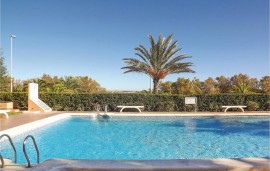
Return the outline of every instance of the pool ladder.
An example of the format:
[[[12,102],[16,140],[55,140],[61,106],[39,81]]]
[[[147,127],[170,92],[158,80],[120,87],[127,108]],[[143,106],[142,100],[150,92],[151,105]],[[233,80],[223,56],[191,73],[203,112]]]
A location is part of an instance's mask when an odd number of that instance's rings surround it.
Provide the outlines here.
[[[40,161],[39,158],[40,158],[39,153],[38,147],[36,143],[35,138],[31,135],[29,135],[24,139],[23,144],[23,152],[25,157],[27,161],[27,168],[30,168],[32,166],[29,159],[27,154],[26,149],[27,140],[30,138],[32,139],[35,149],[37,156],[37,163],[38,165]],[[14,161],[15,165],[17,162],[17,152],[15,147],[10,136],[8,134],[4,134],[0,136],[0,141],[3,137],[7,137],[8,141],[9,139],[10,144],[12,147],[14,154]],[[0,159],[1,163],[0,168],[3,168],[5,165],[4,160],[2,155],[0,153]]]
[[[102,105],[96,104],[95,104],[94,108],[98,115],[99,113],[100,115],[100,111],[102,107],[100,106]],[[108,105],[104,105],[104,112],[105,114],[108,113]]]
[[[39,156],[39,152],[35,139],[32,135],[28,135],[24,140],[23,145],[23,149],[24,155],[27,161],[27,167],[30,168],[31,166],[30,160],[29,159],[25,148],[27,141],[28,138],[31,138],[34,144],[35,149],[37,156],[37,161],[38,165],[40,161],[39,159],[40,157]]]
[[[12,147],[14,154],[14,163],[17,163],[17,154],[16,149],[14,145],[10,136],[6,134],[4,134],[0,136],[0,141],[3,137],[7,137],[7,139],[8,139],[10,144]],[[1,164],[0,168],[3,168],[4,166],[4,160],[1,154],[0,155]]]

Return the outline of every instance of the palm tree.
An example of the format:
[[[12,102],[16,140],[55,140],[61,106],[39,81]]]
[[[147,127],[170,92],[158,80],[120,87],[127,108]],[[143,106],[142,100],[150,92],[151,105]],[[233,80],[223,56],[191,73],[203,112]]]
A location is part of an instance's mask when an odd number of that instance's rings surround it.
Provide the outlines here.
[[[244,83],[240,84],[238,84],[233,86],[233,92],[244,94],[251,93],[251,90],[248,84]]]
[[[153,38],[150,34],[148,37],[151,44],[150,51],[146,50],[146,48],[142,45],[140,45],[134,49],[138,52],[134,53],[142,59],[140,60],[133,58],[125,58],[123,59],[127,66],[120,68],[126,70],[124,73],[135,72],[148,74],[153,80],[154,88],[154,94],[158,94],[158,87],[161,80],[170,74],[187,73],[196,73],[192,69],[188,68],[194,64],[190,62],[180,62],[186,58],[190,58],[192,57],[185,54],[175,55],[182,49],[177,47],[177,41],[172,42],[172,35],[170,35],[166,38],[160,35],[156,43]]]
[[[70,76],[66,76],[65,78],[64,76],[63,83],[67,89],[76,93],[79,92],[80,88],[80,80],[75,77]]]

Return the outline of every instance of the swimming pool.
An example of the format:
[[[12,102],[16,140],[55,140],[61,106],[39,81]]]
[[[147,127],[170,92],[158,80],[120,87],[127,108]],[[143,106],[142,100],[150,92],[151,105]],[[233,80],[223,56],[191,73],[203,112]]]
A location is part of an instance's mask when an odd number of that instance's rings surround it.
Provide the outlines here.
[[[133,160],[138,159],[142,160],[155,159],[194,159],[217,158],[245,158],[270,157],[269,117],[169,117],[120,117],[114,116],[107,119],[94,120],[93,117],[88,117],[84,116],[78,117],[73,116],[42,127],[13,138],[18,154],[18,163],[26,163],[22,151],[22,143],[24,138],[29,134],[33,135],[36,139],[39,149],[41,162],[48,159],[53,158],[86,159],[124,159]],[[13,154],[7,142],[1,142],[1,154],[5,157],[13,158]],[[27,146],[27,150],[31,159],[31,163],[35,163],[35,152],[31,142]]]

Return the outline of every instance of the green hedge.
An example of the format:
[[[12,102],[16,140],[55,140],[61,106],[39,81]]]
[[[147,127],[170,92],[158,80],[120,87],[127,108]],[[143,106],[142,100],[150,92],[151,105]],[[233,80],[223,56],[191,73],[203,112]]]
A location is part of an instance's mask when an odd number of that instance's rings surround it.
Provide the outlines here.
[[[191,106],[184,106],[184,95],[158,95],[136,94],[68,94],[46,93],[40,93],[39,95],[41,100],[42,100],[51,107],[55,110],[64,111],[93,111],[95,104],[99,104],[103,107],[108,104],[108,111],[117,111],[116,105],[145,105],[144,111],[168,111],[166,112],[175,111],[188,111],[193,110]],[[198,101],[198,111],[221,111],[221,105],[247,105],[251,101],[258,103],[259,107],[258,110],[269,110],[270,104],[269,99],[269,95],[265,94],[250,94],[246,95],[240,94],[220,94],[216,95],[197,95]],[[24,110],[22,109],[27,109],[27,93],[0,93],[0,101],[11,101],[16,102],[18,108]]]

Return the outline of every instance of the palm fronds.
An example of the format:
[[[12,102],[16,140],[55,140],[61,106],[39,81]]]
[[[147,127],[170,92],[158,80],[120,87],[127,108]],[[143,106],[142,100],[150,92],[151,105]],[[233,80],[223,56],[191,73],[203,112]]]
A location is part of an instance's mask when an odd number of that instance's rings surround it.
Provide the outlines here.
[[[169,74],[188,73],[194,73],[195,71],[189,68],[194,64],[191,62],[182,62],[182,60],[188,58],[192,57],[185,54],[177,55],[182,49],[177,47],[177,41],[172,42],[172,34],[166,38],[161,35],[160,34],[157,41],[153,40],[155,39],[150,35],[148,36],[150,43],[150,47],[149,52],[142,44],[135,48],[136,53],[134,55],[139,56],[142,61],[134,58],[125,58],[123,59],[126,66],[121,68],[121,69],[125,70],[124,73],[134,72],[143,73],[150,75],[153,79],[154,83],[154,88],[158,88],[156,84],[159,84],[160,80],[164,78]]]

